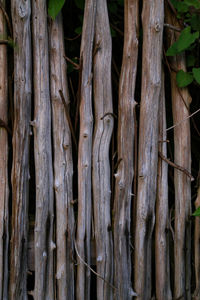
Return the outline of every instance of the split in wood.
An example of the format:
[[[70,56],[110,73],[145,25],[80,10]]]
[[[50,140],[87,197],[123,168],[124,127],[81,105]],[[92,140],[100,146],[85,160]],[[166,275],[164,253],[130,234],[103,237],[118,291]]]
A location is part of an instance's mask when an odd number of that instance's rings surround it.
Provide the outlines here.
[[[5,122],[1,119],[0,120],[0,127],[5,128],[10,135],[12,135],[12,131],[11,130]]]

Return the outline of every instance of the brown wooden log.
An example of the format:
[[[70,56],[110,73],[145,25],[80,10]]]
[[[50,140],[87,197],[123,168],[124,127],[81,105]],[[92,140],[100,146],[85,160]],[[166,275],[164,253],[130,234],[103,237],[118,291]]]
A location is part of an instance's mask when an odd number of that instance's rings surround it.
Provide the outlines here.
[[[30,24],[31,6],[30,1],[17,1],[13,0],[11,3],[14,42],[16,46],[14,50],[14,113],[13,144],[12,184],[12,222],[11,243],[10,266],[10,283],[9,292],[11,300],[18,299],[27,299],[27,259],[28,227],[28,212],[29,190],[29,151],[30,131],[31,109],[32,77],[32,63],[31,40],[31,31]]]
[[[111,79],[111,39],[109,22],[108,17],[107,4],[107,0],[97,0],[95,35],[94,70],[94,95],[95,117],[95,124],[93,144],[93,155],[92,164],[93,168],[92,177],[94,216],[94,225],[96,244],[96,255],[97,273],[107,281],[105,281],[98,277],[97,280],[97,299],[102,300],[113,299],[113,290],[107,282],[111,283],[113,282],[113,248],[110,203],[111,194],[110,179],[109,149],[113,126],[113,118]]]
[[[34,120],[32,123],[34,131],[34,147],[35,169],[36,191],[36,209],[35,232],[35,279],[34,300],[54,300],[54,283],[53,250],[55,249],[55,245],[53,241],[53,222],[54,218],[53,199],[53,182],[52,159],[51,130],[51,110],[49,84],[49,60],[48,45],[47,22],[46,0],[37,0],[32,2],[33,47],[34,69],[33,75],[34,81]]]
[[[138,187],[136,212],[135,251],[135,256],[134,260],[135,264],[135,279],[135,290],[138,295],[137,299],[151,299],[151,283],[152,275],[151,271],[152,235],[155,219],[155,214],[154,212],[156,196],[157,172],[158,148],[158,112],[161,84],[161,71],[162,49],[163,22],[164,16],[164,0],[147,0],[143,2],[142,20],[143,30],[143,50],[142,73],[142,89],[140,115],[139,142],[138,183]]]
[[[92,67],[93,47],[94,31],[96,7],[96,1],[92,0],[86,0],[85,5],[83,27],[81,44],[80,55],[80,84],[79,82],[80,90],[80,130],[78,154],[78,211],[77,234],[76,240],[79,254],[89,266],[91,261],[91,251],[90,247],[91,241],[91,222],[92,204],[91,173],[92,151],[93,118],[92,107]],[[77,273],[76,296],[77,300],[90,299],[90,271],[81,261],[77,256],[78,264]]]
[[[174,247],[174,266],[175,270],[174,277],[174,295],[175,299],[181,297],[184,299],[191,299],[190,282],[191,284],[191,226],[190,222],[191,208],[191,181],[189,177],[178,169],[174,169],[175,202],[175,224]],[[173,70],[186,70],[186,67],[184,54],[181,54],[174,57],[171,57],[169,61],[172,67],[171,72],[172,107],[174,124],[181,123],[174,128],[174,162],[188,171],[191,172],[191,152],[190,129],[190,122],[188,118],[189,114],[189,107],[191,99],[187,88],[179,89],[176,82],[176,72]],[[180,26],[176,18],[166,5],[166,22],[180,29]],[[180,33],[171,30],[167,30],[167,34],[168,46],[169,46],[176,41]],[[182,123],[181,121],[185,119]]]
[[[51,90],[52,112],[53,134],[54,156],[54,184],[56,207],[56,270],[57,292],[57,299],[61,300],[65,299],[74,300],[74,266],[73,255],[74,233],[73,193],[72,188],[73,165],[72,158],[72,146],[70,128],[65,113],[65,109],[59,91],[61,91],[67,106],[69,105],[69,97],[66,73],[66,63],[64,57],[64,43],[62,19],[61,14],[53,21],[51,19],[49,28],[50,38],[50,84]]]
[[[200,217],[195,217],[195,222],[194,241],[194,255],[195,261],[194,259],[195,265],[195,285],[194,300],[198,300],[200,297],[200,241]],[[195,201],[195,207],[196,209],[200,207],[200,168],[199,170],[198,179],[197,186],[198,184],[197,197]]]
[[[124,16],[125,20],[123,58],[120,78],[119,89],[118,124],[117,149],[119,163],[117,171],[115,175],[116,180],[114,204],[114,260],[115,266],[114,279],[114,283],[118,291],[115,297],[117,299],[131,299],[135,294],[132,289],[131,274],[132,265],[131,258],[131,235],[130,231],[131,209],[131,202],[133,198],[132,190],[134,167],[134,142],[135,128],[134,123],[136,102],[134,97],[137,66],[138,50],[138,1],[126,0]]]
[[[8,259],[9,255],[8,250],[9,237],[8,222],[9,213],[8,202],[9,191],[8,186],[8,133],[4,127],[0,127],[0,189],[1,193],[0,198],[0,257],[0,300],[4,300],[8,299]],[[8,93],[7,88],[8,84],[7,79],[7,52],[6,45],[0,45],[0,71],[1,69],[0,78],[0,118],[7,124],[8,119],[7,117],[8,109],[7,105],[8,101]],[[5,18],[1,9],[0,11],[0,35],[6,38],[6,25]],[[2,1],[2,5],[5,5],[5,1]]]
[[[156,299],[160,300],[164,299],[171,300],[172,296],[170,284],[169,254],[169,221],[168,198],[168,164],[159,157],[158,162],[158,171],[157,188],[156,211],[155,236],[155,256],[156,278]],[[159,112],[159,144],[158,149],[166,158],[167,154],[167,145],[166,141],[167,137],[166,130],[166,118],[165,99],[164,76],[164,70],[162,70],[162,81],[160,97]]]

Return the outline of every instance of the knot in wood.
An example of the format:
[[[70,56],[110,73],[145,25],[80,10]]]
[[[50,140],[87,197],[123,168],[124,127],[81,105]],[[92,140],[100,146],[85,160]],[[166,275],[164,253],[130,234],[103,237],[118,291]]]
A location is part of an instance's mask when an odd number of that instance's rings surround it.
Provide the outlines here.
[[[18,9],[18,13],[21,18],[24,18],[27,14],[27,6],[26,2],[24,1],[22,1],[19,5]],[[25,2],[25,3],[21,3],[24,2]]]
[[[156,32],[160,32],[161,28],[159,23],[157,22],[156,21],[155,27],[154,27]]]

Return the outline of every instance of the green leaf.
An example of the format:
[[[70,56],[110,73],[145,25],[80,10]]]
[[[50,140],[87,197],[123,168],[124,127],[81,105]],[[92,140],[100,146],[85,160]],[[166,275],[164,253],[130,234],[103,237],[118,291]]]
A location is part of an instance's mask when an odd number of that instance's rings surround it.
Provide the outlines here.
[[[75,0],[75,3],[78,8],[82,10],[84,10],[85,0]]]
[[[48,3],[48,15],[54,20],[61,10],[65,2],[65,0],[49,0]]]
[[[178,2],[176,5],[176,8],[179,13],[184,13],[188,12],[188,5],[182,2]]]
[[[112,28],[110,28],[111,34],[112,37],[116,37],[116,31]]]
[[[184,3],[188,5],[188,6],[192,6],[196,8],[197,9],[199,9],[200,8],[200,4],[199,0],[184,0]]]
[[[176,79],[178,87],[182,88],[188,86],[193,80],[193,75],[189,73],[185,72],[182,70],[180,70],[176,75]]]
[[[193,212],[192,216],[200,216],[200,207],[198,207],[194,213]]]
[[[199,32],[191,33],[191,27],[189,26],[182,31],[177,41],[167,50],[166,55],[169,56],[173,56],[180,53],[189,48],[189,46],[193,44],[195,40],[199,37]]]
[[[194,55],[187,55],[186,57],[186,61],[187,67],[192,67],[196,64],[195,63],[196,60]]]
[[[192,16],[190,21],[191,27],[193,30],[200,31],[200,16],[195,14],[195,15]]]
[[[193,75],[198,84],[200,84],[200,68],[194,68],[192,69]]]
[[[77,27],[75,30],[76,35],[77,34],[81,34],[82,32],[82,27]]]

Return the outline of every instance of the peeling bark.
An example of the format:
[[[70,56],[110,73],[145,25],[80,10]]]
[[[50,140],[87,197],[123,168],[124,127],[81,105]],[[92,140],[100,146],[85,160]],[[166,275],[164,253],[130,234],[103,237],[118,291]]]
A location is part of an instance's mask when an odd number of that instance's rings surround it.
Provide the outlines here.
[[[97,3],[96,17],[95,34],[94,73],[94,95],[95,117],[95,126],[93,144],[93,156],[92,163],[93,169],[92,178],[94,213],[94,225],[96,244],[96,255],[97,273],[101,276],[108,282],[112,284],[113,280],[113,247],[110,208],[111,189],[110,184],[109,148],[113,127],[113,122],[112,111],[113,113],[112,102],[111,75],[111,39],[109,22],[108,17],[107,4],[107,0],[98,0]],[[113,299],[113,289],[103,280],[98,277],[97,280],[97,300],[109,300]]]
[[[9,289],[10,299],[12,300],[16,299],[23,300],[27,299],[27,259],[28,227],[28,212],[29,190],[29,152],[30,130],[31,109],[32,75],[31,33],[30,24],[31,5],[29,1],[18,1],[12,0],[11,3],[13,28],[14,42],[16,46],[14,50],[14,117],[13,140],[12,139],[13,147],[12,182],[12,222],[11,243],[10,266],[10,284]]]
[[[0,200],[0,300],[8,300],[8,246],[9,241],[8,220],[9,216],[8,199],[9,194],[8,181],[8,133],[4,127],[0,127],[0,189],[1,193]],[[0,119],[7,123],[8,117],[7,119],[8,108],[7,104],[8,100],[7,96],[8,93],[7,88],[8,84],[7,79],[7,49],[6,45],[0,45],[0,68],[1,72],[0,77]],[[1,9],[0,11],[0,35],[6,38],[6,28],[5,19]],[[2,1],[2,5],[5,5],[5,1]]]
[[[73,259],[74,227],[73,197],[72,184],[73,171],[71,135],[68,121],[66,118],[64,106],[60,97],[59,91],[62,90],[67,105],[69,105],[69,98],[66,74],[66,65],[64,57],[64,43],[62,19],[61,14],[59,14],[55,21],[50,21],[49,31],[50,33],[50,82],[51,90],[52,112],[53,134],[54,156],[54,184],[56,207],[56,269],[57,291],[57,299],[61,300],[65,299],[74,300],[74,263]]]
[[[34,148],[35,168],[36,190],[36,209],[35,232],[35,279],[34,300],[54,300],[54,279],[53,256],[53,251],[55,247],[53,240],[53,222],[54,218],[53,195],[53,182],[52,159],[51,130],[51,109],[50,102],[49,79],[49,61],[48,46],[47,23],[46,0],[35,0],[32,2],[33,18],[33,47],[34,69],[34,121],[32,121],[34,132]]]
[[[169,254],[169,240],[168,236],[169,232],[169,221],[168,198],[168,164],[159,157],[158,160],[158,171],[157,188],[156,211],[155,238],[155,255],[156,277],[156,299],[161,300],[163,299],[167,300],[171,300],[172,296],[170,284]],[[167,158],[167,146],[166,141],[167,137],[166,132],[166,118],[165,99],[164,76],[164,72],[162,69],[162,81],[160,98],[159,111],[159,151]]]
[[[123,59],[119,85],[118,130],[118,138],[117,142],[118,146],[118,161],[120,161],[117,171],[115,175],[116,179],[114,206],[114,260],[115,264],[114,283],[118,291],[115,296],[116,299],[131,299],[134,294],[132,287],[131,276],[131,269],[132,264],[131,259],[131,235],[130,230],[131,212],[132,188],[134,168],[134,138],[135,132],[134,123],[135,114],[134,112],[136,103],[134,97],[137,66],[138,50],[138,1],[133,1],[125,0],[125,28]]]
[[[135,299],[151,299],[151,279],[152,275],[151,271],[152,235],[155,219],[155,212],[154,214],[156,195],[157,173],[158,147],[158,110],[160,97],[161,81],[162,42],[164,11],[164,4],[163,0],[148,0],[143,3],[142,19],[143,29],[143,51],[142,74],[142,87],[140,115],[139,142],[138,180],[138,184],[136,220],[135,245],[135,274],[135,290],[138,295]]]
[[[80,70],[81,74],[80,79],[80,130],[78,154],[78,212],[77,235],[76,239],[79,254],[90,266],[91,252],[90,246],[91,244],[91,220],[92,206],[91,173],[92,151],[93,118],[92,107],[92,64],[94,31],[96,7],[96,1],[92,0],[87,0],[85,3],[84,18],[82,36],[80,55]],[[82,262],[78,258],[76,294],[77,300],[90,299],[90,277],[91,277],[89,268],[86,268]]]

